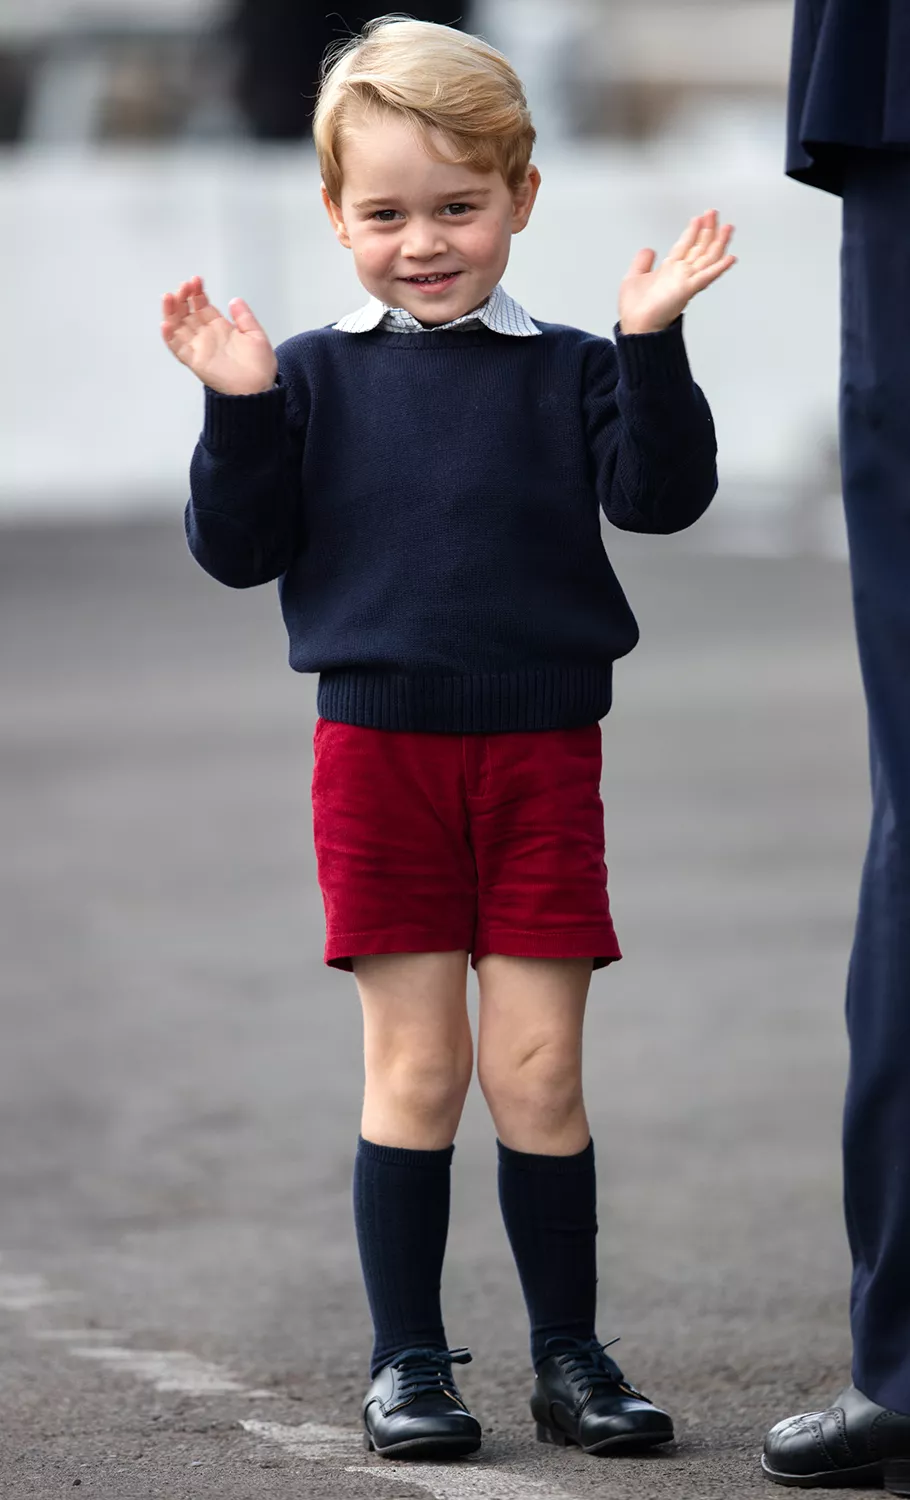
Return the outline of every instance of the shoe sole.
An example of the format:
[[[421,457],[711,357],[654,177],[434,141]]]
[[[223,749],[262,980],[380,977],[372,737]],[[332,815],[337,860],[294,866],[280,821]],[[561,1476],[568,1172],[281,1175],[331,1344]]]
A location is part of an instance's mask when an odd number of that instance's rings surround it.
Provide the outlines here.
[[[386,1458],[405,1458],[409,1457],[422,1458],[432,1457],[451,1458],[465,1456],[477,1451],[481,1446],[481,1438],[448,1437],[414,1439],[382,1448],[377,1447],[369,1433],[364,1432],[363,1443],[366,1452],[375,1452],[378,1456]]]
[[[846,1470],[822,1472],[808,1475],[793,1475],[774,1470],[763,1455],[761,1462],[764,1474],[771,1481],[782,1486],[810,1488],[838,1488],[883,1487],[888,1493],[898,1496],[910,1496],[910,1461],[879,1462]]]
[[[672,1428],[667,1432],[647,1434],[621,1434],[587,1448],[566,1433],[537,1423],[536,1433],[538,1442],[558,1447],[576,1447],[586,1454],[594,1456],[606,1456],[619,1453],[640,1452],[675,1441],[675,1434]]]

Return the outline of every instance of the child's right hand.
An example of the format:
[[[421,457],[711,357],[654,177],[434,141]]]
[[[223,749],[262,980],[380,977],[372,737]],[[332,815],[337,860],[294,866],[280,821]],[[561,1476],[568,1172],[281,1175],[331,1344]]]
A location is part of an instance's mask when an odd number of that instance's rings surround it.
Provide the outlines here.
[[[162,303],[162,336],[173,354],[210,388],[227,395],[248,395],[267,391],[273,387],[278,369],[276,356],[267,336],[245,302],[240,299],[233,299],[229,306],[234,322],[223,316],[209,301],[204,290],[202,278],[197,276],[181,285],[176,293],[165,294]]]

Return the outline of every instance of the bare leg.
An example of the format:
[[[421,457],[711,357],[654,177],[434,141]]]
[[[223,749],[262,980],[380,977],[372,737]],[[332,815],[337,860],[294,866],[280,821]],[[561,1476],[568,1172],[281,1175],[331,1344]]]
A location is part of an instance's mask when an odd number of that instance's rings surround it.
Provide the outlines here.
[[[467,953],[383,955],[354,958],[354,970],[363,1009],[364,1031],[365,1090],[361,1130],[364,1138],[375,1143],[420,1151],[441,1150],[453,1144],[472,1072],[473,1048],[466,1002]]]
[[[582,1086],[582,1030],[593,964],[587,959],[548,960],[489,955],[479,963],[480,1015],[478,1042],[478,1075],[501,1142],[515,1151],[568,1157],[583,1151],[590,1139]]]

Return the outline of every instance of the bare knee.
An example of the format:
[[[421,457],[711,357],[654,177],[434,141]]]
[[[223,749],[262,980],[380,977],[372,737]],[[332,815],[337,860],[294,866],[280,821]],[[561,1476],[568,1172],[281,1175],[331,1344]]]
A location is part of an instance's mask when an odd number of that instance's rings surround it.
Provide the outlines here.
[[[429,1035],[410,1029],[399,1035],[372,1034],[365,1049],[365,1082],[362,1130],[364,1137],[377,1143],[418,1150],[442,1149],[453,1143],[473,1071],[473,1043],[466,1014],[463,1025],[444,1034]]]
[[[478,1072],[480,1084],[501,1138],[508,1144],[514,1139],[518,1150],[560,1150],[560,1144],[580,1133],[583,1137],[577,1149],[582,1149],[587,1142],[587,1126],[585,1122],[580,1058],[575,1051],[545,1039],[511,1049],[497,1057],[481,1056]],[[517,1142],[538,1142],[539,1146]]]
[[[387,1108],[397,1116],[426,1127],[438,1121],[460,1117],[472,1073],[472,1049],[468,1032],[458,1043],[429,1051],[424,1046],[388,1045],[367,1061],[367,1089],[381,1093]]]

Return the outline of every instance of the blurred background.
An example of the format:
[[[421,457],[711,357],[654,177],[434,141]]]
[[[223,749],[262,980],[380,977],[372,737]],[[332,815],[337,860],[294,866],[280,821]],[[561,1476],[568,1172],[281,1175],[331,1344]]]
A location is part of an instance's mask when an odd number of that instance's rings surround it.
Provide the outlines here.
[[[0,513],[67,508],[115,511],[170,503],[182,480],[197,421],[192,394],[156,346],[159,294],[199,270],[216,301],[245,295],[276,341],[356,306],[361,291],[323,221],[309,127],[319,59],[326,45],[380,10],[376,0],[340,0],[330,11],[316,0],[5,0],[0,9],[0,211],[4,284],[16,287],[6,339],[15,350],[16,378],[0,413]],[[832,417],[836,362],[836,203],[788,185],[780,175],[791,0],[473,0],[464,21],[510,54],[526,81],[541,138],[537,155],[546,182],[532,233],[517,241],[508,285],[537,315],[610,332],[619,278],[641,244],[665,251],[691,213],[713,206],[737,224],[740,267],[690,318],[689,336],[698,374],[712,393],[722,434],[727,527],[744,546],[842,546]],[[44,328],[59,330],[79,358],[80,378],[57,408],[53,440],[46,433]],[[426,19],[458,19],[458,4],[431,0],[416,12]],[[797,365],[782,352],[794,335],[805,354]],[[726,379],[734,348],[737,380]]]
[[[321,49],[376,12],[361,0],[0,0],[0,264],[4,289],[0,378],[0,1489],[13,1500],[90,1480],[95,1496],[366,1496],[376,1492],[355,1446],[339,1466],[327,1424],[354,1425],[369,1339],[350,1220],[349,1183],[360,1087],[359,1014],[351,982],[321,966],[322,914],[311,847],[309,797],[315,682],[292,675],[273,588],[237,594],[204,577],[186,552],[181,521],[202,393],[159,341],[160,293],[201,272],[216,303],[244,295],[276,341],[359,307],[364,296],[322,213],[308,125]],[[600,1163],[602,1338],[623,1334],[622,1364],[678,1417],[681,1445],[663,1459],[610,1470],[611,1496],[749,1496],[763,1488],[755,1460],[765,1425],[843,1386],[850,1356],[838,1137],[845,1064],[841,1004],[867,816],[863,706],[855,660],[836,456],[839,203],[782,177],[791,0],[414,0],[413,14],[468,25],[508,52],[528,83],[544,184],[532,228],[517,240],[506,285],[537,316],[611,333],[619,281],[639,246],[665,251],[691,215],[713,206],[736,224],[739,265],[686,316],[691,363],[715,411],[721,490],[706,519],[680,538],[605,538],[642,628],[642,644],[617,673],[616,707],[605,725],[604,793],[614,908],[626,961],[594,981],[587,1041],[588,1100]],[[459,1136],[445,1296],[451,1340],[475,1347],[463,1385],[491,1432],[470,1495],[602,1494],[588,1462],[528,1442],[525,1315],[498,1217],[491,1127],[475,1090]],[[453,1500],[470,1492],[410,1471],[400,1488]],[[270,1396],[260,1446],[239,1430]]]

